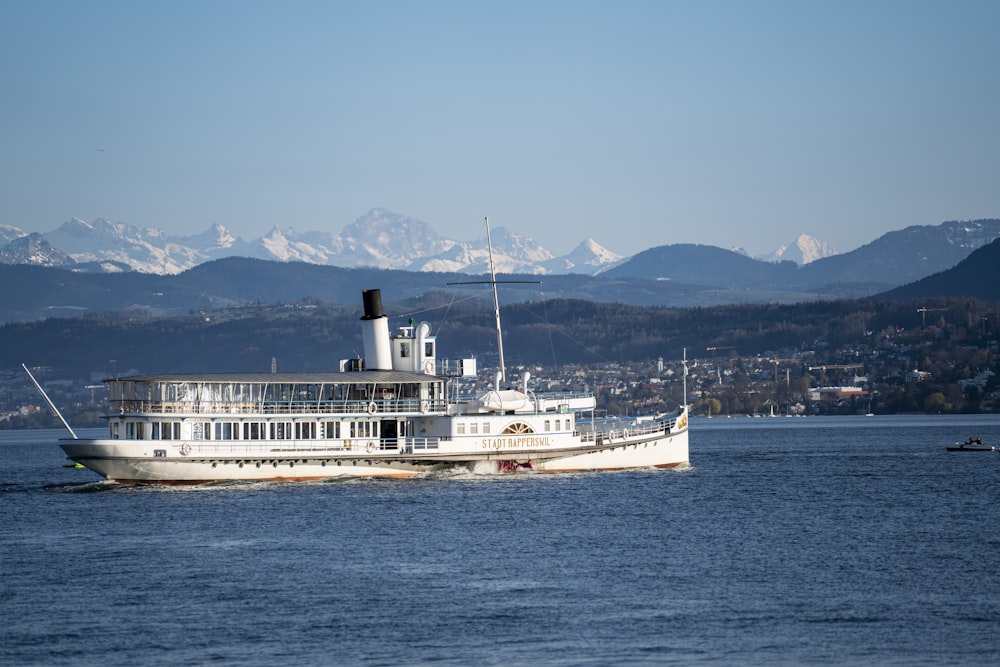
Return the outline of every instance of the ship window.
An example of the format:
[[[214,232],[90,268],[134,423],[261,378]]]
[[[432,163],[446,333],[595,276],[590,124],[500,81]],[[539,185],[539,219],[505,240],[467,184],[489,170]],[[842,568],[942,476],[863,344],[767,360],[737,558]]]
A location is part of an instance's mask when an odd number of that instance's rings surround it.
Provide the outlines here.
[[[425,342],[424,356],[429,358],[434,356],[434,342]]]
[[[109,424],[110,430],[110,437],[113,439],[119,439],[119,422],[112,422]]]
[[[502,434],[511,434],[516,435],[531,434],[535,432],[533,428],[528,424],[524,422],[511,422],[502,432]]]
[[[457,426],[456,430],[457,434],[461,435],[465,434],[465,424],[463,423],[458,423]]]
[[[325,422],[325,438],[330,439],[340,439],[340,422]]]
[[[400,357],[405,358],[409,357],[410,352],[409,351],[409,343],[404,342],[400,344]]]
[[[488,422],[484,422],[483,424],[482,433],[487,434],[491,433],[490,432],[490,423]]]
[[[161,439],[165,440],[180,439],[180,423],[162,422],[154,422],[154,439]],[[156,433],[157,427],[159,430],[159,438],[156,438]]]
[[[474,422],[470,424],[470,434],[478,434],[479,429],[478,428],[479,424]]]
[[[136,431],[138,439],[145,439],[145,432],[144,434],[145,428],[144,430],[145,422],[138,422]]]
[[[551,430],[550,427],[550,422],[547,420],[545,420],[544,425],[544,430],[547,431]]]

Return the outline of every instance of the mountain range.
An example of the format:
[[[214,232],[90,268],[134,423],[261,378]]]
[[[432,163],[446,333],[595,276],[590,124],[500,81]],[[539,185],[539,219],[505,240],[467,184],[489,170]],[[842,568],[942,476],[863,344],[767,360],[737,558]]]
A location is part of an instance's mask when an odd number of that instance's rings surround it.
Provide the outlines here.
[[[374,267],[400,270],[481,274],[487,271],[489,255],[485,236],[466,243],[442,237],[425,221],[376,208],[360,217],[337,234],[319,231],[299,232],[290,227],[275,227],[259,239],[245,241],[218,223],[199,235],[173,236],[154,228],[146,228],[101,218],[88,222],[75,217],[46,234],[28,234],[15,227],[0,225],[0,263],[66,267],[81,271],[106,272],[134,271],[159,274],[176,274],[210,260],[234,256],[345,267]],[[624,257],[587,238],[566,255],[556,256],[531,238],[500,227],[492,235],[495,267],[500,272],[544,275],[573,273],[595,275],[622,262]],[[802,265],[836,253],[829,245],[805,234],[760,260],[767,262],[790,260]]]
[[[49,234],[26,234],[17,228],[0,226],[0,322],[32,320],[51,316],[140,308],[151,314],[172,314],[255,302],[284,303],[310,298],[339,303],[354,303],[360,290],[378,286],[400,298],[419,298],[489,269],[486,238],[464,243],[444,239],[421,221],[374,209],[337,235],[276,228],[256,242],[245,242],[218,225],[195,237],[170,237],[162,232],[104,220],[67,222]],[[544,281],[505,290],[505,299],[526,301],[565,298],[628,304],[684,307],[742,303],[791,303],[840,298],[864,298],[905,286],[950,269],[1000,237],[1000,219],[985,219],[909,227],[888,233],[855,250],[805,262],[756,260],[739,251],[698,244],[675,244],[651,248],[625,259],[588,240],[567,256],[555,257],[530,239],[500,228],[491,235],[498,273]],[[971,277],[950,280],[948,294],[972,296],[979,284],[961,285]],[[805,253],[817,245],[804,235],[796,241],[797,253]]]
[[[443,237],[424,221],[376,208],[360,217],[337,234],[318,231],[299,232],[290,227],[275,227],[259,239],[245,241],[218,223],[199,235],[173,236],[157,229],[137,226],[101,218],[88,222],[75,217],[46,234],[28,234],[12,226],[0,226],[0,263],[62,267],[80,271],[107,272],[134,271],[165,275],[176,274],[208,261],[232,256],[353,268],[370,267],[411,271],[481,273],[488,270],[489,253],[486,237],[464,242]],[[591,239],[584,240],[570,253],[557,257],[530,238],[501,227],[493,230],[494,264],[498,272],[539,274],[562,273],[594,274],[624,259]]]
[[[952,296],[1000,301],[1000,237],[964,256],[962,248],[949,248],[960,260],[940,271],[928,271],[929,262],[916,262],[906,271],[892,269],[926,243],[944,247],[942,228],[904,231],[842,256],[819,260],[798,268],[793,262],[765,263],[712,246],[667,246],[651,249],[600,275],[554,274],[503,289],[504,303],[564,299],[632,305],[684,307],[747,303],[762,304],[794,303],[841,298],[875,297],[894,300]],[[400,271],[364,267],[351,269],[303,263],[231,257],[209,261],[174,276],[135,272],[97,273],[22,264],[0,266],[0,323],[126,310],[135,318],[182,314],[257,303],[274,304],[308,303],[312,300],[341,304],[354,304],[362,290],[380,286],[388,299],[412,302],[419,309],[471,298],[490,300],[489,290],[467,286],[449,287],[449,283],[463,281],[464,274]],[[884,278],[883,271],[897,279],[887,283],[850,281],[851,277]],[[916,244],[914,236],[930,237]]]

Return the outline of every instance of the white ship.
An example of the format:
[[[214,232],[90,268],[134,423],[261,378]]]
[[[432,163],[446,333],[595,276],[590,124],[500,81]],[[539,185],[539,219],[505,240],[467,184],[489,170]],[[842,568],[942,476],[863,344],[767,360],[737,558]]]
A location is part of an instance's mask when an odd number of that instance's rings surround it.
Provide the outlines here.
[[[668,414],[612,419],[599,417],[592,393],[537,393],[527,372],[514,387],[506,382],[497,308],[500,367],[495,386],[476,395],[463,393],[462,386],[477,372],[474,358],[451,362],[437,359],[436,338],[427,322],[402,327],[393,335],[382,309],[380,290],[365,290],[362,322],[364,358],[341,363],[340,373],[249,373],[140,375],[109,380],[108,430],[105,437],[90,439],[71,437],[58,441],[70,459],[113,481],[132,483],[193,484],[229,480],[306,481],[345,476],[407,477],[457,467],[504,471],[524,469],[546,472],[676,467],[688,463],[688,419],[685,405]]]

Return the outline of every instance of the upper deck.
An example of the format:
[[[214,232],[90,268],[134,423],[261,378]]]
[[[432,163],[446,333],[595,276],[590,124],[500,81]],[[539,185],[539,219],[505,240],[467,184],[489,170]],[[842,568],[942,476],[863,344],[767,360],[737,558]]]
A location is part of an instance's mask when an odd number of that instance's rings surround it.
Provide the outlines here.
[[[405,371],[360,371],[335,373],[236,373],[144,375],[108,380],[110,412],[120,414],[188,414],[205,415],[336,413],[352,414],[381,412],[404,413],[445,412],[445,379],[437,376]]]

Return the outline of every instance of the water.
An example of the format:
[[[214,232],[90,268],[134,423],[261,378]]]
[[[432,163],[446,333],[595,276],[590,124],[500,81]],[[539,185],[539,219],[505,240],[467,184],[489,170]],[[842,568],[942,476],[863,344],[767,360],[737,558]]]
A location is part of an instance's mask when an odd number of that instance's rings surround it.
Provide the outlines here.
[[[1000,663],[1000,537],[997,510],[1000,453],[947,453],[944,446],[973,435],[1000,444],[999,417],[848,417],[694,420],[691,469],[562,475],[454,475],[408,480],[335,481],[311,484],[233,484],[184,489],[123,486],[102,482],[90,471],[67,469],[53,432],[0,433],[0,662],[5,665],[399,665],[521,665],[800,664],[979,665]]]

